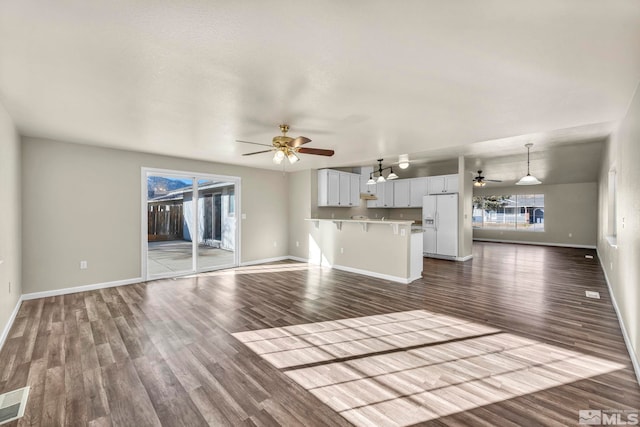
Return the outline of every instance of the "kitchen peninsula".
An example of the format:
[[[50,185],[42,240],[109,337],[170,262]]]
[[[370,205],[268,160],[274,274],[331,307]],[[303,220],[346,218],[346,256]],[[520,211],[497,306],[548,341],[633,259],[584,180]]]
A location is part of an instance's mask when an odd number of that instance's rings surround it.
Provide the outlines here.
[[[421,230],[412,230],[413,221],[403,220],[343,219],[324,219],[313,218],[305,220],[310,222],[309,233],[309,262],[383,279],[407,284],[421,277],[423,258],[422,248],[423,242]]]

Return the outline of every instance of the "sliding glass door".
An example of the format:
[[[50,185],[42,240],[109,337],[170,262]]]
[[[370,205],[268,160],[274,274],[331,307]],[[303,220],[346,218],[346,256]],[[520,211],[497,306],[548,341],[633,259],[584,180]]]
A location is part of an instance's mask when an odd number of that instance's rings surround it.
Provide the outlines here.
[[[143,217],[146,221],[146,233],[143,239],[143,267],[147,279],[176,276],[237,266],[239,261],[237,244],[239,232],[236,222],[236,196],[238,192],[239,178],[147,169],[143,169],[143,186],[146,200],[143,207]]]

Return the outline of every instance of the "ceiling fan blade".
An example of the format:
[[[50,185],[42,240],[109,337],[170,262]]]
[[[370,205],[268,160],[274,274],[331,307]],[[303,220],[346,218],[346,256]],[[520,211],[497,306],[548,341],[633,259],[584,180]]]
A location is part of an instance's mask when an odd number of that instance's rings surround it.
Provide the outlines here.
[[[256,145],[271,147],[273,145],[269,144],[257,143],[248,141],[240,140],[236,140],[236,142],[243,143],[251,144]]]
[[[270,149],[271,150],[266,150],[255,152],[250,153],[242,154],[242,156],[246,156],[258,154],[274,151]]]
[[[483,181],[494,182],[502,182],[502,180],[501,180],[486,179]]]
[[[297,150],[297,152],[305,154],[319,155],[326,156],[333,156],[334,154],[334,150],[332,150],[311,148],[309,148],[302,147]]]
[[[292,147],[298,147],[311,141],[312,140],[303,136],[300,136],[296,138],[289,144]]]

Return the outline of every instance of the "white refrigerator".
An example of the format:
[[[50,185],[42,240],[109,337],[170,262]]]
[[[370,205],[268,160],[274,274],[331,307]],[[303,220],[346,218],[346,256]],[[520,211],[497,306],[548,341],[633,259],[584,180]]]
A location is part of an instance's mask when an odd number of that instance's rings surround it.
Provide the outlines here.
[[[440,194],[438,195],[430,195],[424,196],[423,201],[422,223],[424,244],[423,245],[423,252],[425,256],[458,257],[458,194]]]

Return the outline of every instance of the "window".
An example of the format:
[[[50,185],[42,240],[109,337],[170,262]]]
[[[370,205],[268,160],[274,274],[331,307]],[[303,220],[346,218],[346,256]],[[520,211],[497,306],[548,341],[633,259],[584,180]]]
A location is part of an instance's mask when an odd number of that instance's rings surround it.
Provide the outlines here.
[[[544,231],[544,194],[528,194],[526,195],[508,195],[474,196],[473,201],[473,214],[472,223],[474,228],[482,229],[526,231]]]
[[[229,195],[228,214],[230,216],[234,216],[235,214],[235,192],[232,188],[228,193]]]

